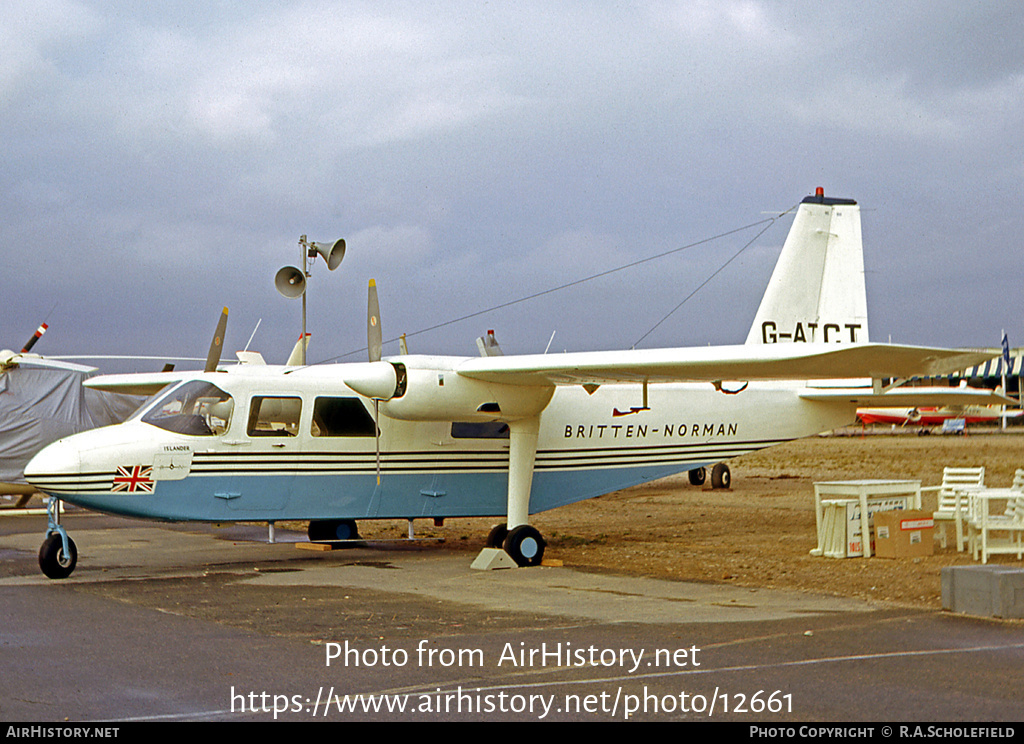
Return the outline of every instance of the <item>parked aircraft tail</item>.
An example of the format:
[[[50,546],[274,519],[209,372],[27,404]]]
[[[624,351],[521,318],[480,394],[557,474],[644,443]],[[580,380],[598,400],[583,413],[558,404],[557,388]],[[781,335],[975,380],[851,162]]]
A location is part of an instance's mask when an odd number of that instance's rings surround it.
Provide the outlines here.
[[[301,366],[305,364],[305,354],[308,349],[309,342],[311,334],[306,333],[298,339],[286,363],[286,366]]]
[[[746,344],[765,344],[791,342],[858,344],[868,342],[867,309],[859,206],[854,200],[826,197],[819,187],[815,196],[808,196],[801,203],[747,338]]]

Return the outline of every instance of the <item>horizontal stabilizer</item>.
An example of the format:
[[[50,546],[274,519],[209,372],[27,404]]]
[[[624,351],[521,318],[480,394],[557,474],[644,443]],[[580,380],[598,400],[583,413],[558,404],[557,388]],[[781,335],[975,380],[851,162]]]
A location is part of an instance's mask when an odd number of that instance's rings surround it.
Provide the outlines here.
[[[970,367],[994,356],[991,352],[880,344],[867,344],[843,346],[832,344],[752,344],[732,346],[568,353],[564,354],[488,357],[473,358],[459,365],[456,370],[460,376],[496,383],[535,386],[660,382],[739,380],[802,380],[868,378],[902,378],[943,375]]]

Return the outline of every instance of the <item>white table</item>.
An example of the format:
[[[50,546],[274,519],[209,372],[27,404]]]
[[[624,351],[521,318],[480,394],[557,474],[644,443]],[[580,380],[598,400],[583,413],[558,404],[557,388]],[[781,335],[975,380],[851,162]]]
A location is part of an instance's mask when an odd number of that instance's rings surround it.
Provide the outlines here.
[[[819,482],[814,483],[816,526],[819,543],[818,551],[822,549],[822,499],[856,499],[860,506],[861,532],[864,557],[871,558],[871,541],[869,507],[870,502],[899,497],[904,498],[904,509],[921,509],[921,480],[866,479],[862,480]]]

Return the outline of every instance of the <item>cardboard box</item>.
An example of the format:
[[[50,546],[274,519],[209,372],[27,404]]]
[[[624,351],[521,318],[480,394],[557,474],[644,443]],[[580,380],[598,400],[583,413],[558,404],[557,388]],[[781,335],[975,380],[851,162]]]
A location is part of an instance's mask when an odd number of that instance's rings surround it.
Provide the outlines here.
[[[855,500],[853,504],[848,510],[848,518],[847,557],[863,556],[864,552],[861,540],[861,522],[859,501]],[[874,526],[874,516],[879,513],[905,509],[907,505],[907,499],[903,497],[876,497],[867,499],[869,523],[869,532]],[[872,556],[876,549],[874,540],[870,544]]]
[[[859,557],[864,556],[860,504],[857,498],[845,498],[823,500],[823,530],[825,534],[819,537],[819,543],[823,548],[823,555],[834,558]],[[900,497],[868,499],[869,530],[873,525],[873,518],[876,513],[904,508],[906,499]],[[875,547],[874,540],[871,540],[871,551],[874,555]],[[843,534],[835,534],[841,530]]]
[[[897,511],[877,512],[873,515],[875,531],[875,556],[883,558],[918,557],[932,555],[934,548],[933,544],[934,520],[931,512],[916,510],[895,510]]]

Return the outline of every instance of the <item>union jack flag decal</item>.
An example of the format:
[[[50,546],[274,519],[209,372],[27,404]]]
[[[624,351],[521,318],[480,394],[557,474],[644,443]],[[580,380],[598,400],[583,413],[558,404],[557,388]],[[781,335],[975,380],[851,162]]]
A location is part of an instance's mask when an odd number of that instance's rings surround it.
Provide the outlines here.
[[[117,473],[113,479],[112,492],[124,492],[133,493],[137,492],[148,493],[153,493],[155,484],[151,477],[153,467],[145,467],[137,465],[125,467],[118,466]]]

